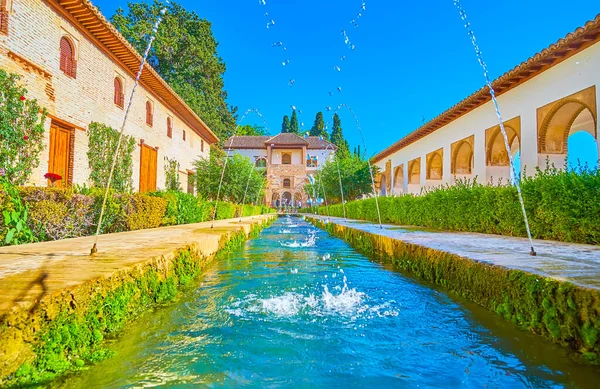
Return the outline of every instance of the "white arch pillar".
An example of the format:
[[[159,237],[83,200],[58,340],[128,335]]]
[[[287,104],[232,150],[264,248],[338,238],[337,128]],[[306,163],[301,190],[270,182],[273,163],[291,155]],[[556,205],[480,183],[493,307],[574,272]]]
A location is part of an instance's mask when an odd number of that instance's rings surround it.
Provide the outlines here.
[[[524,170],[526,170],[528,176],[533,176],[536,172],[536,166],[545,167],[545,156],[541,162],[538,156],[538,145],[537,122],[537,113],[535,108],[521,113],[521,142],[520,146],[521,150],[521,175]]]
[[[409,178],[408,169],[408,162],[407,164],[406,162],[402,164],[403,168],[403,173],[404,171],[403,178],[403,193],[406,194],[408,193]]]
[[[443,147],[443,161],[442,182],[445,184],[453,184],[453,179],[451,173],[451,157],[452,159],[451,150],[451,146],[452,145],[448,144]]]
[[[420,178],[419,182],[420,186],[420,189],[426,187],[427,177],[427,154],[425,153],[420,156]]]
[[[473,163],[472,176],[473,178],[477,177],[477,182],[484,184],[488,182],[486,162],[486,137],[485,130],[475,131],[473,143]]]

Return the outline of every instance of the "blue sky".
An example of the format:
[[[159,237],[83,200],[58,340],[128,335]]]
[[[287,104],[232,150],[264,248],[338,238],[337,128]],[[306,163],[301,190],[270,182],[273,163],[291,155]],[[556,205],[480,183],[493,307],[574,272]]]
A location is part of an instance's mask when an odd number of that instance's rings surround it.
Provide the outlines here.
[[[266,7],[257,0],[180,0],[182,5],[212,22],[213,31],[219,43],[219,53],[228,65],[225,80],[230,104],[238,106],[241,112],[254,107],[264,115],[271,133],[279,132],[283,115],[290,113],[292,104],[301,110],[300,121],[309,130],[317,111],[323,111],[328,122],[333,112],[327,112],[325,107],[344,103],[352,107],[361,123],[370,155],[385,148],[422,124],[423,118],[429,120],[481,87],[484,80],[462,22],[451,0],[412,2],[393,0],[368,0],[357,28],[350,24],[360,10],[362,0],[266,0]],[[600,11],[599,0],[582,0],[566,8],[564,1],[552,0],[538,1],[518,0],[489,1],[463,0],[462,4],[468,14],[492,77],[499,76],[596,16]],[[345,135],[353,147],[361,142],[351,114],[342,110],[341,115]],[[93,0],[110,17],[116,8],[125,6],[125,1]],[[345,44],[341,30],[346,30],[351,42],[356,46],[353,51]],[[243,123],[263,124],[258,117],[250,114]],[[271,45],[282,41],[288,51]],[[269,19],[275,20],[275,26],[266,27]],[[288,84],[290,79],[296,80],[291,88]],[[286,67],[281,64],[286,60],[291,61]]]

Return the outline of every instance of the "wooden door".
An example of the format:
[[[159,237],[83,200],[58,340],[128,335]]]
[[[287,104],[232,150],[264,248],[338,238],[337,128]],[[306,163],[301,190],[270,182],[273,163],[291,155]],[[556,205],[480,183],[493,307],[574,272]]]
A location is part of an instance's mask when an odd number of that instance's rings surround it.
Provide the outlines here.
[[[147,192],[156,190],[157,162],[157,150],[144,144],[141,147],[140,174],[140,183],[139,192]]]
[[[49,159],[49,165],[48,172],[60,175],[62,179],[55,182],[54,186],[58,187],[62,187],[69,182],[71,135],[71,130],[66,129],[53,124],[52,123],[50,134]],[[50,180],[47,181],[50,185]]]

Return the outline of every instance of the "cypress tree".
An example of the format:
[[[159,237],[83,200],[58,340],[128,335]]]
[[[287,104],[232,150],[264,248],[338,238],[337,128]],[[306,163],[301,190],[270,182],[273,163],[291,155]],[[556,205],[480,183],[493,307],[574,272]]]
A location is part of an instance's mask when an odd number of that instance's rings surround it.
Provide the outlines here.
[[[322,112],[318,112],[316,115],[314,123],[310,131],[310,135],[313,136],[319,136],[323,137],[323,139],[327,140],[329,139],[329,135],[326,131],[325,129],[325,125]]]
[[[290,122],[290,128],[288,132],[294,133],[297,134],[299,133],[299,128],[298,121],[297,117],[296,110],[293,110]]]
[[[281,131],[282,133],[286,133],[290,132],[290,120],[288,116],[286,114],[283,118],[282,129]]]
[[[333,116],[333,126],[331,134],[331,142],[338,147],[337,154],[339,156],[342,158],[346,158],[350,156],[349,146],[347,141],[344,138],[341,125],[341,121],[337,113]]]

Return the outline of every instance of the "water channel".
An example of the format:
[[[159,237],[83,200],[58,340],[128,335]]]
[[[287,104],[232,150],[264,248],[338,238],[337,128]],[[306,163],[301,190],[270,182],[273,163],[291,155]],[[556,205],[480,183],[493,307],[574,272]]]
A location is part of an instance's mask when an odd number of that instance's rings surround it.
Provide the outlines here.
[[[109,347],[116,352],[114,357],[53,384],[55,388],[116,388],[277,387],[468,388],[598,388],[600,369],[572,362],[563,349],[518,329],[495,314],[396,272],[390,265],[379,263],[358,253],[344,242],[316,229],[300,219],[283,217],[240,250],[210,265],[197,284],[171,305],[146,314],[130,325]]]

